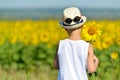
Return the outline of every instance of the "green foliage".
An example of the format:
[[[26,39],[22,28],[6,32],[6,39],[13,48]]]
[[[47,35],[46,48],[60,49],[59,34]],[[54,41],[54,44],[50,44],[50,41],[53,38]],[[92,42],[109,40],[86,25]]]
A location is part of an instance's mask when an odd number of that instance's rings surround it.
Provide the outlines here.
[[[120,54],[120,49],[119,51],[120,47],[120,46],[116,45],[113,45],[107,49],[101,50],[95,49],[95,51],[94,49],[95,53],[99,59],[99,66],[97,70],[97,74],[95,77],[94,73],[92,77],[90,77],[90,80],[102,80],[100,79],[105,80],[120,80],[120,75],[119,77],[120,71],[119,73],[120,69],[120,58],[119,60]],[[112,52],[117,52],[118,54],[118,56],[114,61],[111,57]]]
[[[42,65],[47,65],[51,67],[52,67],[53,57],[53,56],[55,52],[54,47],[50,47],[50,49],[46,44],[42,43],[44,44],[40,44],[36,46],[31,45],[27,46],[25,46],[25,45],[21,43],[11,44],[7,42],[4,45],[0,46],[0,64],[2,68],[7,69],[13,69],[17,70],[20,69],[28,69],[28,70],[33,68],[34,67],[40,67],[41,65],[44,66]]]
[[[38,69],[44,69],[44,71],[48,67],[51,69],[47,71],[49,71],[52,70],[53,66],[53,61],[56,49],[56,46],[53,46],[51,47],[44,43],[40,44],[36,46],[31,45],[27,46],[23,44],[18,42],[15,44],[10,44],[8,41],[1,46],[0,47],[0,68],[4,70],[27,70],[29,72],[35,71],[36,69],[40,71],[42,71]],[[120,58],[119,60],[120,52],[120,46],[113,44],[115,45],[113,45],[107,49],[100,50],[96,49],[94,49],[95,53],[99,60],[99,66],[96,72],[98,74],[91,77],[89,75],[89,79],[92,80],[120,80],[120,75],[119,77],[120,71]],[[118,56],[114,59],[111,58],[112,51],[113,52],[117,52]],[[42,76],[46,78],[41,79],[43,80],[47,80],[47,74]],[[56,80],[57,74],[56,72],[55,75],[55,79],[53,80]],[[6,79],[8,78],[3,77]],[[51,72],[48,73],[51,74]],[[30,80],[32,79],[27,79]],[[10,80],[9,78],[8,80]]]

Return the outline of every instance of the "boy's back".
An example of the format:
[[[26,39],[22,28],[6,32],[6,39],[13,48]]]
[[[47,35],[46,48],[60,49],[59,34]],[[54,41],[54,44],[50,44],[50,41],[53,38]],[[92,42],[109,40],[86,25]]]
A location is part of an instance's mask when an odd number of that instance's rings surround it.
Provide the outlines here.
[[[58,55],[59,62],[59,66],[60,70],[59,71],[59,75],[58,80],[88,80],[86,72],[86,67],[87,61],[88,51],[89,43],[86,42],[82,40],[76,40],[64,39],[66,40],[61,40],[59,44],[57,55]]]
[[[91,73],[95,72],[98,66],[99,61],[98,60],[96,56],[95,57],[92,45],[86,42],[81,39],[81,29],[86,21],[87,19],[84,15],[83,17],[79,9],[75,7],[69,7],[71,8],[66,8],[63,12],[63,17],[61,22],[60,20],[60,24],[65,30],[68,34],[69,35],[68,39],[62,40],[61,40],[57,49],[57,53],[55,54],[54,63],[54,67],[57,69],[59,69],[59,73],[58,80],[88,80],[86,72],[86,68],[90,74]]]

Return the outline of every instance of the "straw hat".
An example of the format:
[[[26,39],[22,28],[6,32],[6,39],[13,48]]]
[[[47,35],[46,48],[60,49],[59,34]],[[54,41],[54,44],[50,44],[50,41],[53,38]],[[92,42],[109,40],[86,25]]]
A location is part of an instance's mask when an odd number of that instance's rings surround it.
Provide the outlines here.
[[[63,12],[63,20],[60,21],[60,25],[64,28],[69,29],[73,29],[77,28],[81,26],[86,22],[87,19],[84,15],[83,17],[79,9],[75,7],[68,7],[70,8],[66,8]]]

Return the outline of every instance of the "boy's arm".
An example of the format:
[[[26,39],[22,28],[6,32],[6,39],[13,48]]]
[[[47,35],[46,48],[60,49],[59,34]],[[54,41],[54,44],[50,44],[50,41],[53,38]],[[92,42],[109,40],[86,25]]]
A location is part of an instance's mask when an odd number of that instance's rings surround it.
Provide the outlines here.
[[[95,72],[98,66],[99,61],[98,60],[98,59],[94,54],[92,45],[89,45],[88,53],[87,66],[88,72],[91,73]]]
[[[57,52],[58,50],[58,46],[56,52],[54,59],[54,67],[55,69],[59,69],[59,64]]]

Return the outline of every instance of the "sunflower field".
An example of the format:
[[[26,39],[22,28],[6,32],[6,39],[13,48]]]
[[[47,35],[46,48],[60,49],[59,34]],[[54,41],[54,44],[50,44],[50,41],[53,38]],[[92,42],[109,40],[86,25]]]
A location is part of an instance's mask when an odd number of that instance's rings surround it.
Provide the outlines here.
[[[5,78],[5,79],[1,79],[5,77],[2,77],[0,77],[0,79],[0,80],[55,80],[57,79],[57,71],[53,69],[53,61],[56,50],[56,47],[59,41],[60,40],[65,38],[68,36],[67,34],[62,27],[61,28],[59,24],[59,20],[54,19],[46,20],[34,20],[28,19],[30,20],[0,20],[0,69],[0,74],[4,74],[2,75],[6,77]],[[94,51],[99,60],[99,66],[96,72],[95,79],[93,80],[120,80],[120,20],[88,20],[85,24],[82,30],[82,36],[84,40],[89,41],[93,44],[94,48]],[[35,78],[35,74],[34,75],[30,74],[23,73],[21,72],[21,74],[25,75],[25,79],[21,78],[18,79],[14,76],[10,78],[11,75],[3,71],[8,71],[10,74],[9,70],[17,71],[20,70],[25,70],[28,72],[32,72],[37,71],[39,77]],[[17,77],[20,73],[16,73]],[[34,79],[30,77],[32,76],[31,75],[34,77]],[[92,80],[94,79],[89,78]]]

